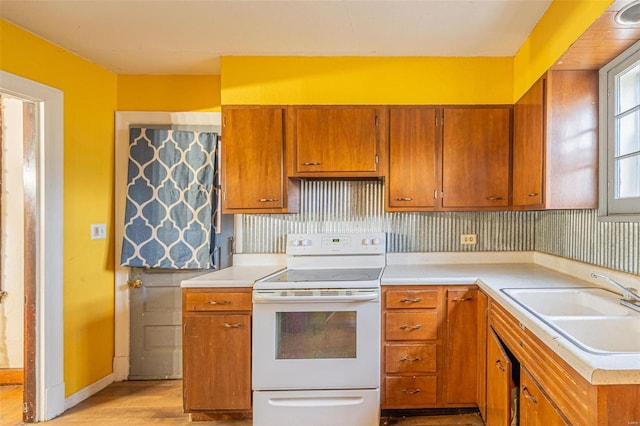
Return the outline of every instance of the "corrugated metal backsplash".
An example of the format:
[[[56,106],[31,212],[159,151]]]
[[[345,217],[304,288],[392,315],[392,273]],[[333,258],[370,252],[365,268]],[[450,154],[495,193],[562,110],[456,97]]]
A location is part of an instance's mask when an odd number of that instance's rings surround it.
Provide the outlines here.
[[[640,228],[638,223],[598,223],[595,210],[580,210],[537,212],[456,212],[384,213],[384,189],[382,181],[302,181],[301,186],[301,208],[299,214],[274,215],[242,215],[242,245],[244,253],[285,253],[285,234],[312,232],[351,232],[382,231],[388,234],[387,251],[392,252],[520,251],[536,250],[636,274],[640,274]],[[460,235],[464,233],[476,233],[478,238],[478,245],[460,245]]]

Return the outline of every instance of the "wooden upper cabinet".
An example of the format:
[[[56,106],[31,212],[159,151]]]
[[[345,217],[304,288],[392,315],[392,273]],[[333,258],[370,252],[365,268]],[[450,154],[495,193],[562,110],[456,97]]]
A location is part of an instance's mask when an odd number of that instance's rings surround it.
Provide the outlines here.
[[[295,189],[285,177],[285,107],[224,107],[223,112],[223,122],[221,152],[222,159],[223,213],[275,213],[295,211],[295,203],[289,203],[288,197],[295,195]]]
[[[543,179],[544,122],[545,80],[540,78],[514,106],[513,170],[513,206],[537,206],[542,204],[543,192]]]
[[[597,207],[598,185],[598,71],[550,71],[534,85],[514,106],[513,180],[513,209],[565,209]]]
[[[391,211],[414,210],[433,210],[436,205],[436,192],[438,188],[437,169],[437,151],[436,114],[438,110],[432,107],[424,107],[408,108],[398,107],[389,109],[389,165],[387,181],[387,209]]]
[[[511,107],[495,106],[497,107],[459,107],[443,108],[443,192],[442,206],[444,210],[467,209],[504,209],[509,206]]]
[[[292,175],[302,177],[376,177],[382,175],[384,171],[379,167],[380,143],[380,110],[375,107],[312,107],[298,106],[291,109],[292,117],[289,130],[294,148],[294,163]]]

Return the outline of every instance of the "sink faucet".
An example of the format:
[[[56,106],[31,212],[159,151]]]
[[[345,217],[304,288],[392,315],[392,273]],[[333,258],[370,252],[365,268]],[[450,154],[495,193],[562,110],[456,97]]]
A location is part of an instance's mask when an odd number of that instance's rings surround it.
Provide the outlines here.
[[[612,279],[606,276],[592,272],[590,277],[596,278],[600,278],[605,280],[612,284],[622,291],[622,298],[620,303],[631,308],[635,310],[640,311],[640,296],[636,293],[636,289],[631,287],[626,287]]]

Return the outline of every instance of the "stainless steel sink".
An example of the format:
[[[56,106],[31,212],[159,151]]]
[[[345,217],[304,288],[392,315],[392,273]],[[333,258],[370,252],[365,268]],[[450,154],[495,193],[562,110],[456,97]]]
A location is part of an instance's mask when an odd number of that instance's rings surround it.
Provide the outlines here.
[[[586,351],[594,354],[609,355],[624,353],[640,353],[640,313],[621,305],[619,295],[600,288],[538,288],[534,289],[502,289],[503,293],[530,312],[577,346]]]
[[[627,316],[632,314],[632,310],[619,304],[620,296],[607,290],[596,288],[555,288],[553,289],[506,289],[502,291],[515,301],[532,312],[544,316]]]

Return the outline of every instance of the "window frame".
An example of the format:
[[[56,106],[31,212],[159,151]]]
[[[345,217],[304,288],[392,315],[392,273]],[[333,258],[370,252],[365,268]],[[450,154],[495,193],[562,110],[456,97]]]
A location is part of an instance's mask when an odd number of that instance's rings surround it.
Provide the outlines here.
[[[615,188],[609,183],[614,181],[615,166],[614,162],[615,142],[615,82],[616,76],[640,60],[640,42],[639,40],[599,70],[599,76],[599,176],[599,206],[598,213],[600,221],[633,222],[640,222],[640,197],[636,197],[616,200],[614,196]]]

